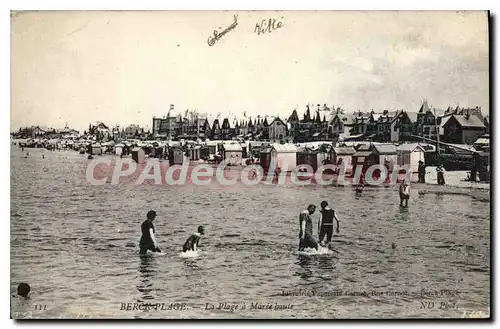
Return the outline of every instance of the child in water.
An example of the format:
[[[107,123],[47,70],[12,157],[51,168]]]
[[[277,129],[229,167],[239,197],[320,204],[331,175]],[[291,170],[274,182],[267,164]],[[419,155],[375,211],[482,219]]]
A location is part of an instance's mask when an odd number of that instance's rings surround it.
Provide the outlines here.
[[[410,188],[406,180],[405,181],[404,179],[399,188],[400,201],[400,205],[402,208],[403,204],[404,202],[406,207],[408,206],[408,202],[410,195]]]
[[[191,235],[186,241],[183,246],[183,252],[190,251],[197,251],[201,235],[204,235],[205,231],[203,226],[199,226],[197,232]]]

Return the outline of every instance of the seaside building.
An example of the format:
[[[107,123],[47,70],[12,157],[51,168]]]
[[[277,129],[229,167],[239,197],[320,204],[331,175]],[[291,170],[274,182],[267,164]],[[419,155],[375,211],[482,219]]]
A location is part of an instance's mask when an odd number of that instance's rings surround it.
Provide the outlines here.
[[[328,140],[343,139],[350,136],[352,128],[355,126],[353,125],[356,114],[352,113],[345,113],[344,110],[337,106],[337,109],[331,112],[328,119],[327,128]]]
[[[414,122],[416,122],[417,115],[413,112],[408,112],[401,109],[391,121],[391,137],[390,142],[401,142],[414,140],[413,139],[412,135],[416,134]]]
[[[211,130],[211,135],[213,140],[221,140],[222,138],[222,131],[218,119],[215,119],[212,125]]]
[[[274,119],[268,127],[268,136],[270,141],[275,142],[280,142],[284,140],[287,135],[287,127],[285,123],[278,117],[274,118]]]
[[[232,133],[230,124],[228,118],[224,118],[222,123],[221,132],[222,136],[221,139],[224,140],[231,140],[232,138]]]
[[[376,134],[373,140],[379,142],[391,142],[391,124],[394,118],[397,114],[397,111],[392,111],[384,110],[382,114],[378,116],[376,127]]]
[[[416,132],[418,136],[422,136],[422,137],[430,139],[437,140],[438,129],[436,116],[435,111],[436,110],[432,111],[428,105],[427,100],[424,100],[417,114],[416,126],[417,126]]]
[[[464,144],[471,144],[475,142],[478,138],[486,132],[486,128],[484,124],[478,116],[467,113],[463,115],[451,115],[442,126],[443,130],[443,136],[442,141],[447,143]]]
[[[131,124],[124,129],[123,138],[127,139],[131,139],[138,138],[144,135],[145,131],[144,128],[143,128],[136,124]]]
[[[310,104],[306,105],[303,113],[299,115],[298,110],[294,109],[289,117],[284,120],[277,116],[249,118],[239,119],[233,116],[221,118],[219,114],[215,119],[188,110],[182,115],[173,116],[169,114],[174,110],[172,104],[167,116],[160,118],[153,118],[153,138],[161,137],[172,140],[185,139],[194,140],[198,139],[223,140],[251,140],[271,142],[286,142],[301,143],[319,141],[369,141],[385,143],[389,142],[398,143],[418,140],[418,136],[430,139],[437,139],[438,133],[441,140],[450,140],[470,143],[471,139],[481,132],[489,130],[488,118],[483,117],[480,107],[449,109],[440,116],[439,110],[432,108],[425,99],[416,113],[404,110],[384,110],[378,113],[373,109],[367,112],[359,111],[347,113],[339,107],[323,105],[318,104],[314,114]],[[444,126],[452,116],[460,118],[461,127],[457,127],[471,136],[464,138],[449,136],[445,138]],[[446,134],[453,133],[449,123]],[[475,119],[462,119],[473,116],[479,120],[481,124]]]
[[[159,118],[153,116],[152,132],[153,138],[163,138],[169,140],[173,140],[176,135],[177,127],[177,118],[171,114],[174,110],[174,104],[170,104],[170,107],[167,115]]]

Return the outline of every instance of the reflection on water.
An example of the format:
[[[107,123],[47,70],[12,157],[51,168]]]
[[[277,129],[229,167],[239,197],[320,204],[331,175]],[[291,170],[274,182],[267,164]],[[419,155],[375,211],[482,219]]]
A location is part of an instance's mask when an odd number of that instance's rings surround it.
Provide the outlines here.
[[[156,274],[156,270],[152,269],[155,267],[153,263],[155,260],[152,255],[144,255],[139,257],[140,261],[139,270],[140,275],[139,278],[141,283],[137,285],[137,289],[141,294],[141,298],[138,302],[145,300],[150,300],[154,298],[151,293],[153,290],[153,284],[154,278]]]
[[[351,188],[331,187],[260,186],[244,189],[232,188],[224,189],[217,185],[200,187],[186,186],[181,187],[125,184],[116,186],[89,186],[85,180],[86,156],[70,152],[30,151],[31,158],[25,159],[20,151],[13,147],[11,155],[11,291],[22,281],[31,283],[33,303],[52,305],[46,313],[34,313],[33,317],[50,317],[88,312],[95,317],[116,318],[177,318],[181,317],[226,318],[322,317],[329,318],[420,317],[460,317],[464,310],[488,312],[490,287],[489,203],[459,195],[420,195],[414,187],[408,208],[400,208],[397,188],[367,189],[357,196]],[[309,203],[319,204],[323,200],[329,201],[340,217],[340,234],[333,237],[333,254],[309,257],[297,255],[299,214]],[[137,243],[140,237],[140,225],[149,209],[157,210],[155,225],[159,246],[167,256],[139,256]],[[434,302],[457,301],[460,309],[421,310],[420,303],[429,300],[417,294],[423,288],[460,290],[460,298],[436,298]],[[195,258],[179,258],[182,243],[199,225],[204,225],[208,232],[200,241],[201,255]],[[189,303],[184,311],[126,311],[120,309],[122,304],[134,302],[163,303]],[[205,309],[205,303],[223,303],[246,304],[247,308],[238,312]],[[293,304],[293,310],[266,310],[250,309],[250,304],[256,303]],[[394,292],[408,291],[409,296],[379,295],[355,295],[363,291]],[[286,296],[282,291],[314,290],[311,296]],[[319,214],[314,214],[315,225]]]

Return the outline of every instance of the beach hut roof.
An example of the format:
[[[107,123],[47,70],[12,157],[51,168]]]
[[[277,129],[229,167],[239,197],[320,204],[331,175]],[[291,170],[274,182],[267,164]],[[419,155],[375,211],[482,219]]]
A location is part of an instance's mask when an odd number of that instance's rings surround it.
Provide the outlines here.
[[[333,150],[336,154],[341,155],[352,155],[356,153],[356,150],[352,147],[334,147]]]
[[[332,145],[331,142],[323,141],[316,141],[318,142],[313,142],[299,143],[298,146],[302,146],[308,148],[314,149],[318,149],[322,147],[324,145],[330,146]]]
[[[391,144],[373,144],[373,150],[379,154],[397,154],[397,150],[395,145]]]
[[[240,144],[238,143],[224,143],[223,146],[225,151],[237,152],[241,152],[242,150],[242,148]]]
[[[425,152],[425,149],[417,143],[407,143],[400,145],[396,148],[398,150],[396,151],[411,152],[418,151]]]
[[[357,150],[360,151],[369,151],[371,148],[371,144],[369,143],[362,143],[358,144]]]
[[[285,144],[273,143],[271,146],[272,150],[273,149],[278,153],[296,153],[297,151],[297,147],[293,144]]]

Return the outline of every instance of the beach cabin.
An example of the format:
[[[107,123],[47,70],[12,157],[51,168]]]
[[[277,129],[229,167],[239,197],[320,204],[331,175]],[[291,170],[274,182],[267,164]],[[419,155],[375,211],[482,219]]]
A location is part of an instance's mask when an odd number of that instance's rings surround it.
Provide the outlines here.
[[[219,150],[218,149],[218,141],[208,141],[206,144],[207,147],[209,152],[209,155],[213,155],[217,154]]]
[[[254,157],[258,158],[259,157],[262,150],[267,149],[267,148],[269,145],[269,143],[258,141],[251,141],[250,143],[249,141],[248,156],[249,157]]]
[[[245,142],[241,142],[239,143],[242,149],[242,158],[248,158],[247,145],[247,143]]]
[[[333,164],[337,165],[344,164],[345,168],[348,172],[352,170],[353,156],[356,152],[356,150],[352,147],[333,147],[330,152],[330,159],[332,163]]]
[[[240,143],[224,143],[222,146],[222,159],[225,160],[229,160],[227,164],[234,165],[241,165],[243,156],[243,151],[241,146]]]
[[[318,162],[319,166],[330,163],[329,162],[329,161],[331,150],[333,146],[331,143],[323,142],[319,147],[317,157]]]
[[[131,152],[132,158],[136,163],[141,164],[145,162],[145,152],[142,148],[138,147],[134,147]]]
[[[133,150],[133,145],[129,142],[124,142],[126,143],[122,143],[124,144],[123,151],[123,155],[130,155],[131,153],[132,148]]]
[[[313,169],[314,173],[323,165],[328,163],[329,153],[329,148],[323,146],[316,148],[306,146],[304,147],[298,147],[296,155],[297,160],[296,165],[310,165]]]
[[[150,144],[143,144],[141,145],[137,145],[140,147],[144,150],[145,154],[152,157],[155,157],[155,148]]]
[[[92,155],[98,155],[102,154],[102,146],[99,144],[91,144],[93,145],[89,145],[88,149],[88,153]]]
[[[198,145],[194,146],[192,146],[188,151],[189,157],[191,161],[196,161],[200,160],[201,156],[201,147]]]
[[[362,172],[365,172],[372,163],[373,165],[373,155],[372,151],[358,151],[352,155],[352,175],[356,172],[357,168],[361,167],[362,168]]]
[[[398,160],[398,155],[397,150],[395,145],[391,144],[372,144],[373,161],[374,160],[372,164],[376,164],[385,165],[388,169],[389,172],[392,172],[394,165],[396,165]]]
[[[205,160],[210,158],[210,151],[208,146],[206,145],[201,145],[200,148],[200,158]]]
[[[101,144],[102,149],[102,153],[113,153],[114,148],[115,144],[113,141],[109,141]]]
[[[425,162],[425,149],[417,143],[408,143],[400,145],[396,148],[398,157],[397,158],[397,164],[400,166],[410,166],[412,173],[418,173],[419,161]]]
[[[274,161],[275,165],[283,171],[289,172],[293,170],[297,167],[297,147],[292,144],[282,144],[274,143],[260,151],[260,163],[265,172],[269,171],[272,161]]]
[[[169,165],[182,165],[184,160],[184,152],[181,146],[173,146],[169,148]]]
[[[115,148],[115,154],[119,156],[123,154],[124,145],[122,144],[116,144],[114,148]]]
[[[160,159],[164,157],[164,148],[160,146],[153,146],[151,150],[151,156],[155,158],[160,158]]]
[[[315,150],[308,147],[299,147],[301,148],[297,148],[296,159],[296,164],[297,166],[302,165],[308,165],[312,167],[314,172],[316,172],[319,166],[322,164],[318,162],[318,150]]]

